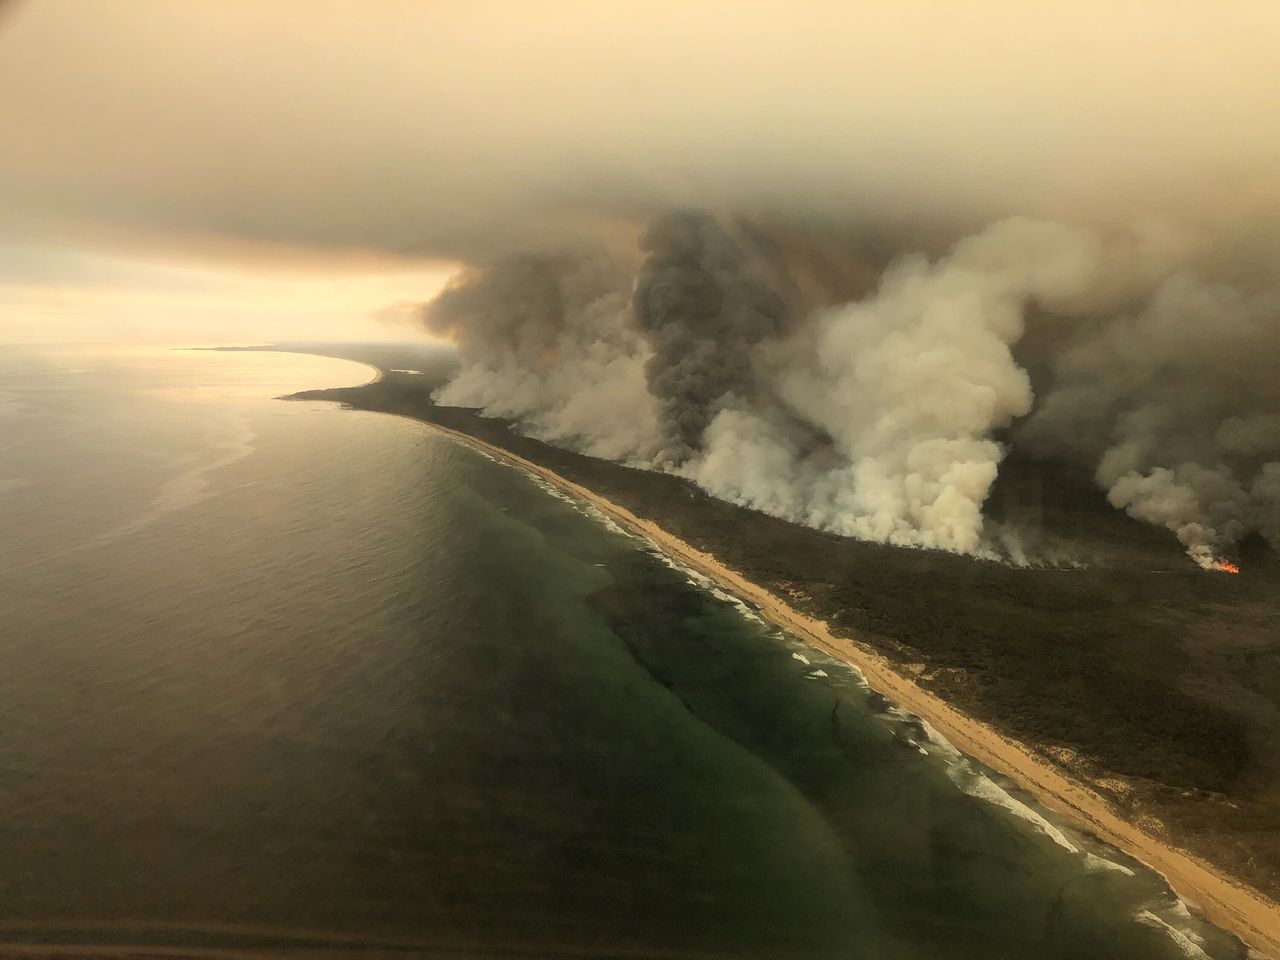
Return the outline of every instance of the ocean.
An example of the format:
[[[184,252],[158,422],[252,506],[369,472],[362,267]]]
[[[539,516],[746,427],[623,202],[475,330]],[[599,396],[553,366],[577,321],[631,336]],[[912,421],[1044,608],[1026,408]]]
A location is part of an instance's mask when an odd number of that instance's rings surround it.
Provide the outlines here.
[[[355,363],[288,354],[194,352],[155,348],[0,348],[0,950],[83,947],[112,951],[415,953],[441,957],[1114,958],[1244,957],[1240,943],[1197,918],[1151,871],[1064,825],[867,688],[855,671],[799,643],[634,537],[531,477],[405,419],[273,398],[296,390],[361,383],[373,373]]]

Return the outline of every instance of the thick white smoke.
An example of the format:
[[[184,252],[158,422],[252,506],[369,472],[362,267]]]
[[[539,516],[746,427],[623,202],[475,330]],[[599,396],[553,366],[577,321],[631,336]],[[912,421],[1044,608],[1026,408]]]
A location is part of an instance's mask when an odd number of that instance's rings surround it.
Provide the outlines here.
[[[1023,312],[1030,298],[1056,304],[1084,295],[1095,282],[1101,251],[1089,234],[1054,224],[1019,219],[1006,221],[962,242],[936,264],[920,256],[904,257],[889,268],[875,293],[865,300],[821,311],[767,358],[779,401],[805,432],[829,437],[829,449],[816,451],[804,435],[790,436],[786,418],[727,410],[710,428],[704,454],[686,470],[698,483],[717,495],[807,524],[864,539],[970,553],[984,553],[982,509],[1004,451],[990,434],[1031,410],[1032,392],[1027,374],[1014,361],[1009,348],[1024,332]]]
[[[706,214],[685,212],[661,219],[645,240],[649,258],[632,284],[615,262],[597,258],[514,260],[468,276],[427,308],[427,323],[458,338],[464,362],[460,375],[438,393],[439,401],[518,420],[527,433],[592,454],[679,473],[720,498],[803,524],[868,540],[990,557],[1010,557],[984,527],[983,507],[1012,437],[1041,454],[1086,461],[1112,505],[1173,532],[1195,560],[1208,567],[1252,530],[1277,543],[1280,522],[1280,392],[1269,345],[1280,343],[1280,293],[1207,283],[1181,268],[1188,249],[1173,232],[1147,229],[1121,237],[1047,221],[1011,217],[960,241],[937,260],[913,253],[891,260],[872,292],[858,300],[802,308],[782,250],[768,242],[747,252]],[[1049,389],[1037,407],[1031,377],[1014,355],[1030,321],[1035,324]]]
[[[1115,505],[1174,532],[1201,561],[1256,530],[1276,542],[1276,328],[1274,296],[1280,253],[1280,3],[1080,3],[1067,0],[886,3],[788,0],[537,4],[537,30],[529,30],[527,2],[349,4],[46,0],[19,5],[0,38],[0,176],[0,240],[224,257],[294,265],[413,258],[479,267],[427,309],[428,326],[457,340],[464,369],[439,399],[479,407],[537,436],[603,456],[681,470],[718,494],[799,521],[886,541],[984,553],[983,503],[1009,441],[1087,464]],[[1149,218],[1178,222],[1197,240],[1196,275],[1175,272],[1167,232],[1117,244],[1113,235]],[[636,270],[584,252],[630,245],[648,220],[647,262]],[[733,217],[669,215],[671,208],[709,204]],[[1009,217],[1021,215],[1086,225],[1097,234]],[[281,44],[302,21],[307,42]]]
[[[458,375],[436,393],[437,403],[479,408],[487,415],[518,420],[527,434],[606,459],[647,461],[658,447],[657,405],[646,386],[644,367],[648,354],[630,323],[624,275],[605,259],[586,258],[562,262],[540,259],[510,260],[467,275],[427,306],[424,319],[430,329],[456,338],[462,363]]]

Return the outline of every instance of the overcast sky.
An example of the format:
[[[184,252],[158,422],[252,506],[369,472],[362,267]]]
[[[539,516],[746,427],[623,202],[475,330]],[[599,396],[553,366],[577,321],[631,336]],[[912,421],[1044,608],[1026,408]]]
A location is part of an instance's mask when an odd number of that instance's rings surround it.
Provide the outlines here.
[[[630,245],[636,222],[672,204],[698,204],[796,224],[885,229],[916,238],[950,237],[1014,212],[1117,225],[1165,221],[1224,245],[1276,247],[1280,186],[1280,5],[1274,2],[1019,2],[733,2],[288,0],[18,0],[0,20],[0,340],[38,336],[220,339],[402,335],[369,317],[383,306],[430,297],[459,261],[489,259],[511,250],[585,244]]]

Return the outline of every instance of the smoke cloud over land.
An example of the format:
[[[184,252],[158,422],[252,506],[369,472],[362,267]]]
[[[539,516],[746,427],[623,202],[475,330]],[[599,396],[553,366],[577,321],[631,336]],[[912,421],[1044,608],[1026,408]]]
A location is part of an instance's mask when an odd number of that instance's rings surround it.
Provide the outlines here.
[[[1280,123],[1280,7],[1267,2],[823,3],[578,2],[437,4],[182,3],[31,0],[0,22],[1,241],[33,237],[51,247],[127,238],[132,250],[182,245],[232,258],[271,248],[301,259],[359,256],[455,261],[461,272],[423,311],[426,330],[457,342],[463,367],[438,398],[518,420],[529,433],[591,454],[682,474],[715,495],[837,533],[978,555],[1007,555],[983,508],[1001,465],[1013,452],[1087,468],[1113,507],[1165,529],[1206,566],[1253,534],[1277,543],[1280,481]]]
[[[437,398],[521,421],[535,435],[598,455],[683,474],[716,496],[801,523],[865,539],[995,557],[1010,555],[984,526],[983,506],[1011,441],[1038,455],[1087,464],[1112,505],[1173,532],[1196,562],[1212,567],[1251,532],[1280,547],[1280,393],[1275,372],[1280,349],[1280,289],[1265,282],[1229,284],[1203,276],[1187,247],[1163,231],[1116,232],[1015,216],[960,240],[937,259],[911,252],[892,258],[871,290],[853,300],[797,281],[785,241],[770,238],[767,224],[720,223],[705,211],[681,210],[661,215],[637,239],[645,258],[633,277],[618,265],[580,260],[504,261],[464,279],[426,307],[430,328],[457,336],[465,366]],[[1018,351],[1030,323],[1039,335],[1025,362]],[[1038,390],[1024,362],[1049,371]]]

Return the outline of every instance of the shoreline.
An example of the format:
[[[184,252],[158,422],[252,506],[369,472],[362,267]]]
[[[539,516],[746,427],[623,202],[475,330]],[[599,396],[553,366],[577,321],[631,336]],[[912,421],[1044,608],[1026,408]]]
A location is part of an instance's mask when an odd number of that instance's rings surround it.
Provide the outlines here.
[[[1163,877],[1176,894],[1213,924],[1240,937],[1252,955],[1280,957],[1280,905],[1184,851],[1128,822],[1103,798],[1022,744],[965,714],[897,671],[887,659],[857,640],[834,635],[823,622],[799,612],[776,595],[663,529],[595,492],[517,454],[466,433],[408,414],[395,413],[485,454],[527,472],[596,508],[605,516],[648,541],[672,559],[702,574],[726,591],[757,608],[763,617],[814,647],[858,669],[873,690],[931,725],[959,751],[1005,776],[1047,808],[1083,830],[1136,859]]]

